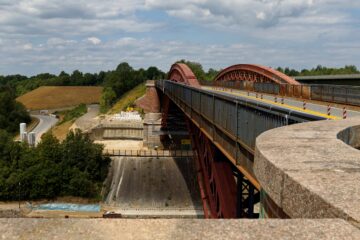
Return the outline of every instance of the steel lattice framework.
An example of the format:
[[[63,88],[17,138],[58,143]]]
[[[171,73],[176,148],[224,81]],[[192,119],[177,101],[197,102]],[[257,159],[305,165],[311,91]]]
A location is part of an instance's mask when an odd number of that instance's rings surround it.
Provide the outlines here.
[[[295,85],[301,85],[296,80],[280,72],[271,68],[259,65],[249,64],[237,64],[239,65],[234,65],[227,68],[220,72],[216,77],[214,81],[216,82],[229,81],[240,81],[261,82],[266,82],[282,84],[283,83]]]

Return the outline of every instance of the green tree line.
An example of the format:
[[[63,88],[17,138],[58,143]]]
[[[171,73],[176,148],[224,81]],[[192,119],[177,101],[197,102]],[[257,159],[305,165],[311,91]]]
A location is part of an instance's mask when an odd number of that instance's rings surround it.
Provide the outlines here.
[[[38,199],[51,199],[60,196],[71,196],[88,197],[92,198],[99,197],[103,182],[107,175],[110,159],[102,155],[103,146],[93,143],[87,136],[79,131],[69,133],[63,142],[59,142],[55,137],[50,134],[46,134],[38,145],[34,148],[30,147],[26,144],[12,141],[12,136],[3,130],[0,130],[0,200],[4,201],[17,200],[19,191],[21,199],[31,200]]]
[[[319,65],[315,68],[310,69],[303,69],[300,71],[294,70],[296,69],[291,69],[288,67],[284,68],[278,67],[277,70],[284,73],[289,76],[309,76],[326,75],[330,75],[351,74],[358,74],[360,73],[356,66],[352,65],[347,65],[343,67],[337,68],[331,68],[325,67],[321,65]]]
[[[0,129],[7,131],[11,134],[15,134],[18,130],[21,122],[29,123],[31,121],[30,117],[25,108],[22,104],[15,101],[15,92],[10,87],[6,86],[0,86]]]

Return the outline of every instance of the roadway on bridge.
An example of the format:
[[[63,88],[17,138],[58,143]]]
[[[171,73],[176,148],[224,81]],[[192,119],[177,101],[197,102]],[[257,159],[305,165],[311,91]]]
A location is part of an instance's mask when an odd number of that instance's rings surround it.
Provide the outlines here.
[[[304,108],[304,102],[300,100],[279,97],[279,95],[275,100],[275,96],[268,94],[258,93],[219,87],[202,86],[202,89],[231,96],[235,95],[240,97],[246,100],[249,99],[280,107],[291,110],[295,111],[309,114],[322,117],[329,119],[338,120],[343,119],[344,113],[344,109],[336,107],[334,107],[330,104],[331,108],[330,111],[330,115],[328,115],[328,106],[305,101],[305,111]],[[349,118],[360,116],[360,112],[346,109],[346,117]],[[262,94],[262,99],[260,98]]]

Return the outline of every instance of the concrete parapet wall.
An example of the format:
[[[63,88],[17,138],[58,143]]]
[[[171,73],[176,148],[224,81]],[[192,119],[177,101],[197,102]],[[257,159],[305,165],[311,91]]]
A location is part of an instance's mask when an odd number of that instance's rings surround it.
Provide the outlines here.
[[[346,129],[342,131],[338,134],[338,138],[347,144],[355,148],[359,149],[360,147],[360,124],[359,122],[359,126],[353,126]]]
[[[75,240],[112,239],[155,239],[159,240],[168,239],[242,239],[244,240],[251,239],[263,240],[274,239],[360,239],[360,231],[346,222],[338,219],[306,220],[302,219],[290,220],[197,220],[182,219],[163,220],[103,219],[0,219],[0,229],[3,239],[62,239]]]
[[[349,120],[335,121],[322,121],[292,125],[268,131],[257,137],[254,167],[254,172],[261,185],[263,190],[281,210],[291,218],[342,218],[359,227],[360,219],[360,151],[345,143],[346,142],[354,145],[358,145],[360,118],[354,118]],[[344,142],[337,137],[342,135]]]
[[[104,129],[103,135],[103,139],[143,139],[143,130],[141,129]]]
[[[143,138],[144,130],[143,132],[144,127],[142,122],[138,123],[129,123],[123,122],[125,123],[114,123],[102,124],[91,130],[90,135],[91,139],[95,140],[114,139],[131,139],[142,140]]]

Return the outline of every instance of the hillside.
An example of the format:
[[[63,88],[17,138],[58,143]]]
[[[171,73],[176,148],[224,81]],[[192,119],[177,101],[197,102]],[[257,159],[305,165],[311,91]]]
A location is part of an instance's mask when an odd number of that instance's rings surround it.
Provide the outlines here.
[[[112,114],[117,113],[121,111],[126,109],[128,106],[132,106],[134,104],[135,100],[139,98],[145,94],[146,90],[146,88],[145,83],[141,83],[143,84],[140,84],[131,90],[122,95],[122,96],[117,102],[110,110],[109,113]]]
[[[83,103],[88,104],[95,103],[99,103],[102,91],[102,87],[94,87],[72,86],[46,86],[40,87],[15,99],[25,105],[27,109],[34,110],[49,109],[53,109],[69,107],[78,105]]]

